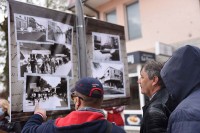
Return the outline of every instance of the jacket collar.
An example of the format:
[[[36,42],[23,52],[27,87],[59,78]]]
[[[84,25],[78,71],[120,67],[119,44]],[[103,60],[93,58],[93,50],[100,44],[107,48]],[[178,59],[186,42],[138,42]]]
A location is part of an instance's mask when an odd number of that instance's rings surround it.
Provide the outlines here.
[[[155,101],[159,100],[160,102],[161,98],[163,98],[167,101],[163,101],[166,102],[168,101],[166,100],[168,99],[163,97],[166,97],[167,96],[166,93],[167,93],[166,88],[162,88],[158,91],[157,91],[150,101],[148,101],[146,105],[143,107],[143,109],[144,113],[149,106],[151,104]]]

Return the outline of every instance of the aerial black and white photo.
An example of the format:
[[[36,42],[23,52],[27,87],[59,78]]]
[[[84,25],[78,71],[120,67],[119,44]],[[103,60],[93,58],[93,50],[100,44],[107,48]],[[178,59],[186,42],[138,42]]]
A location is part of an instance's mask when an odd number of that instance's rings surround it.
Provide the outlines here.
[[[42,18],[40,17],[30,16],[19,14],[14,14],[15,20],[16,39],[18,41],[22,41],[27,42],[25,41],[32,42],[47,42],[46,37],[46,32],[48,24],[48,19]]]
[[[24,43],[20,42],[18,45],[18,61],[19,73],[18,71],[19,78],[23,78],[25,73],[32,73],[44,75],[45,74],[55,75],[66,76],[70,76],[70,78],[72,74],[72,70],[71,51],[71,45],[52,44],[40,44],[28,43]]]
[[[96,62],[92,62],[92,76],[100,81],[103,85],[105,97],[110,97],[123,96],[125,95],[124,78],[123,74],[124,72],[124,67],[122,63],[118,63]]]
[[[61,44],[67,44],[71,45],[72,43],[72,37],[73,27],[69,25],[54,21],[49,20],[48,22],[48,26],[47,39],[49,41]]]
[[[46,110],[63,110],[70,109],[70,105],[69,88],[68,90],[69,83],[67,77],[55,76],[49,75],[51,76],[45,75],[46,76],[35,74],[25,74],[25,80],[23,98],[23,111],[25,112],[29,112],[34,111],[35,105],[38,104]]]
[[[109,34],[99,33],[94,32],[92,33],[93,41],[94,47],[93,60],[98,61],[120,61],[120,41],[119,36]]]

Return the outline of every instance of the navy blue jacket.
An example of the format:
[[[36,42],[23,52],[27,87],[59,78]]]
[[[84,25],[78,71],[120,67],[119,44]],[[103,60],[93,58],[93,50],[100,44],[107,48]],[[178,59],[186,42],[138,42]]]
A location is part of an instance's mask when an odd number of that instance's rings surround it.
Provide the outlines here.
[[[84,111],[73,111],[68,115],[62,118],[58,118],[55,120],[50,120],[44,123],[43,124],[43,120],[41,116],[37,114],[33,115],[27,122],[24,127],[22,131],[22,133],[106,133],[107,125],[107,121],[106,119],[102,117],[102,114],[98,112]],[[117,126],[114,124],[112,124],[111,133],[125,133],[125,131],[121,128]]]
[[[174,101],[178,106],[176,108],[172,113],[170,116],[168,126],[168,133],[199,133],[200,131],[200,48],[188,45],[187,45],[183,47],[182,47],[175,51],[171,58],[168,60],[161,71],[161,77],[162,77],[167,89],[172,96]]]

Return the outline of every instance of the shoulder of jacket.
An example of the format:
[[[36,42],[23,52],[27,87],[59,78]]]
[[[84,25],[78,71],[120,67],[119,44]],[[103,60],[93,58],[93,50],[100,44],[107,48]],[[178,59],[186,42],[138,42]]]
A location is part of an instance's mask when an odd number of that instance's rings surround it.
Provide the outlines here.
[[[114,123],[112,123],[112,133],[126,133],[124,129],[118,126]]]
[[[156,115],[160,114],[158,115],[165,115],[165,112],[162,104],[156,104],[156,106],[154,105],[155,106],[150,106],[148,109],[147,113],[150,115],[154,115],[155,114]]]

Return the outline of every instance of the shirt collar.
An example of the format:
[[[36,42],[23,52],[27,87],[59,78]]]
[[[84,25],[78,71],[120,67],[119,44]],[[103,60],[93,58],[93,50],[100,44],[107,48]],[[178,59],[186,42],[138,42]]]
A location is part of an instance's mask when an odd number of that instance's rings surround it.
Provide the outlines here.
[[[150,100],[154,99],[153,98],[157,93],[156,91],[149,99]]]

